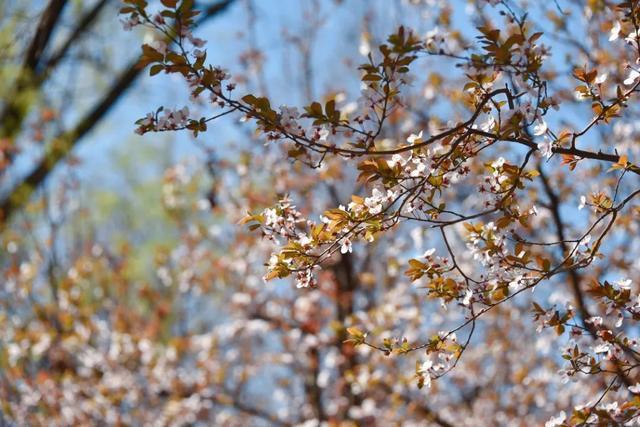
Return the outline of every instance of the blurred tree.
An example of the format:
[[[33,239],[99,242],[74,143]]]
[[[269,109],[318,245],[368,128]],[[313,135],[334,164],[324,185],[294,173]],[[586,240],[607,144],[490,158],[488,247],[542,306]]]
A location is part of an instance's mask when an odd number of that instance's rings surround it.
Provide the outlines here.
[[[14,212],[24,208],[34,191],[40,187],[57,164],[68,156],[79,141],[99,123],[115,103],[119,101],[136,80],[144,67],[139,66],[140,58],[134,58],[119,70],[115,71],[113,79],[104,92],[97,97],[92,106],[83,112],[70,108],[68,94],[64,89],[60,92],[63,98],[59,100],[48,100],[48,104],[62,106],[68,111],[74,111],[75,119],[68,125],[58,122],[63,127],[45,135],[43,130],[39,130],[38,135],[27,135],[34,124],[26,122],[30,113],[39,116],[35,121],[35,126],[41,126],[63,111],[44,108],[38,114],[34,111],[44,98],[41,92],[51,87],[50,81],[55,81],[57,71],[65,62],[74,61],[86,49],[85,38],[98,25],[99,19],[104,10],[119,3],[111,0],[100,0],[93,2],[82,2],[62,28],[66,0],[51,0],[39,14],[38,23],[34,31],[24,31],[23,37],[30,38],[23,51],[5,60],[6,67],[13,62],[19,64],[13,79],[4,82],[7,88],[0,101],[0,169],[3,181],[8,183],[8,188],[0,200],[0,221],[4,226]],[[35,163],[26,174],[19,168],[12,168],[15,159],[25,148],[17,141],[21,136],[35,139],[40,146],[40,150],[35,159]],[[204,7],[198,21],[202,23],[226,10],[235,0],[223,0]],[[22,19],[19,10],[35,8],[33,4],[16,5],[16,10],[5,12],[2,25],[5,29],[17,25],[11,21]],[[54,35],[62,41],[53,46]],[[5,37],[15,37],[8,30]],[[53,83],[59,91],[58,83]]]

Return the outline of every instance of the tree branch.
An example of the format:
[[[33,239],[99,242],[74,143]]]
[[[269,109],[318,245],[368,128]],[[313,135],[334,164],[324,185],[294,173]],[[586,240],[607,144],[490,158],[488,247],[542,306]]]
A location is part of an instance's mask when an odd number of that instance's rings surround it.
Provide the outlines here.
[[[568,253],[569,249],[566,240],[565,227],[560,212],[560,200],[557,194],[553,190],[541,167],[539,167],[540,177],[546,194],[549,199],[549,208],[551,212],[555,226],[558,240],[562,249],[563,255]],[[598,337],[597,330],[592,323],[585,321],[593,317],[586,304],[584,296],[580,286],[581,278],[576,266],[567,270],[574,299],[584,327],[593,337],[594,339]],[[627,386],[635,385],[635,381],[625,372],[620,364],[616,363],[617,374]],[[631,355],[635,360],[635,355]],[[623,348],[627,354],[627,350]]]
[[[61,60],[66,57],[69,50],[78,40],[97,18],[104,7],[111,0],[99,0],[91,10],[84,15],[75,28],[60,48],[48,58],[44,65],[42,70],[37,74],[43,76],[56,67]]]
[[[66,3],[68,0],[51,0],[48,6],[44,12],[39,23],[34,36],[26,54],[23,66],[24,69],[35,70],[39,64],[43,53],[49,41]]]
[[[27,49],[24,59],[20,76],[16,82],[14,94],[0,116],[0,122],[2,126],[0,129],[0,137],[12,140],[18,132],[28,110],[28,106],[21,94],[29,88],[34,77],[41,62],[42,55],[60,18],[67,0],[51,0],[49,4],[42,15],[33,38]]]

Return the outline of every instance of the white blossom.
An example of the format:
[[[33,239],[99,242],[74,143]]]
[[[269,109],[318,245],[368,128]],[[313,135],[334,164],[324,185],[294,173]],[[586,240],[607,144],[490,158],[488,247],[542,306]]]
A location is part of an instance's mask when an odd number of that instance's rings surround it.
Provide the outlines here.
[[[536,145],[538,149],[544,157],[549,158],[553,155],[553,150],[554,146],[553,142],[549,139],[545,137],[545,139],[541,142]]]
[[[625,79],[623,83],[626,85],[633,85],[640,75],[640,72],[639,72],[634,69],[632,69],[629,74],[629,76]]]
[[[565,411],[561,411],[556,417],[553,417],[545,423],[545,427],[554,427],[562,425],[565,421],[566,419],[566,415]]]
[[[619,36],[621,29],[621,23],[617,20],[610,31],[610,36],[608,40],[613,41],[619,38]]]

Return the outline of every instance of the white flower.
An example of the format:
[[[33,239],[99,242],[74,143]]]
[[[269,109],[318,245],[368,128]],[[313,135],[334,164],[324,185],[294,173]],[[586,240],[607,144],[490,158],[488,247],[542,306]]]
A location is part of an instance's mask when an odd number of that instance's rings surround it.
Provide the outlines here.
[[[605,344],[601,344],[593,348],[593,351],[597,354],[601,353],[605,353],[609,352],[610,348],[611,348],[609,344],[607,343],[603,343]]]
[[[471,301],[471,299],[473,296],[473,291],[470,289],[468,289],[465,294],[465,296],[462,302],[463,305],[465,306],[469,306]]]
[[[365,198],[365,204],[369,209],[369,213],[372,215],[376,215],[382,212],[382,208],[383,208],[382,204],[378,202],[374,202],[368,203],[367,202]]]
[[[305,234],[303,234],[299,237],[298,242],[299,244],[303,246],[305,246],[311,243],[312,241],[312,239],[308,236]]]
[[[545,423],[545,427],[555,427],[563,424],[566,419],[566,415],[565,411],[561,411],[556,417],[552,417],[550,420]]]
[[[433,364],[434,363],[430,360],[425,360],[427,361],[423,362],[419,370],[422,373],[428,373],[431,368],[432,368]]]
[[[400,164],[402,167],[405,163],[406,165],[406,160],[399,154],[394,154],[391,159],[387,161],[387,163],[391,169],[392,168],[397,164]]]
[[[622,313],[618,312],[618,319],[615,324],[614,326],[617,328],[618,328],[623,325],[624,317]]]
[[[524,287],[525,283],[523,283],[523,275],[519,275],[513,279],[508,285],[509,289],[514,293],[520,290]]]
[[[538,123],[534,128],[534,135],[536,136],[540,136],[546,133],[546,132],[548,128],[546,123],[544,120],[540,119]]]
[[[369,42],[368,37],[363,33],[361,35],[359,47],[359,52],[362,56],[366,56],[370,53],[371,49],[371,46]]]
[[[272,254],[269,259],[268,266],[269,269],[273,269],[278,265],[279,261],[278,255]]]
[[[414,163],[416,164],[415,168],[411,171],[410,176],[413,177],[418,177],[422,176],[424,171],[427,169],[427,165],[420,159],[414,159]]]
[[[631,386],[628,387],[628,389],[631,393],[636,394],[640,394],[640,383],[636,383],[635,385]]]
[[[596,85],[597,84],[601,84],[604,83],[607,79],[608,75],[607,73],[603,73],[605,74],[598,75],[595,80]]]
[[[369,213],[373,215],[377,215],[381,212],[383,207],[382,204],[382,200],[384,196],[382,192],[376,188],[373,188],[371,197],[365,198],[364,202],[365,206],[369,209]]]
[[[630,289],[631,287],[632,280],[630,279],[624,279],[614,282],[622,289]]]
[[[296,287],[298,288],[315,287],[316,283],[314,276],[310,269],[306,269],[306,270],[296,273]]]
[[[613,412],[617,411],[618,407],[618,402],[612,402],[607,404],[601,403],[603,404],[598,405],[598,408],[604,409],[606,411]]]
[[[629,74],[628,78],[622,82],[626,85],[630,85],[634,84],[638,77],[640,77],[640,72],[639,72],[634,69],[632,69]]]
[[[418,371],[422,374],[426,376],[424,376],[425,385],[428,387],[432,386],[431,385],[431,378],[430,371],[433,367],[433,362],[430,360],[426,360],[420,367]]]
[[[160,40],[156,40],[151,43],[150,44],[151,47],[163,55],[166,55],[167,51],[167,44],[164,42]]]
[[[329,135],[330,135],[330,131],[327,129],[323,127],[319,132],[319,141],[326,141]]]
[[[610,33],[609,41],[613,41],[619,38],[619,34],[621,30],[621,23],[618,21],[616,21],[611,30]]]
[[[420,131],[419,134],[412,134],[407,138],[407,142],[411,143],[412,144],[417,144],[421,142],[422,142],[423,131]]]
[[[578,207],[579,210],[583,209],[585,207],[586,203],[586,196],[582,195],[580,198],[580,203]]]
[[[263,215],[265,219],[265,223],[268,227],[269,226],[276,224],[279,218],[275,209],[271,208],[268,208],[263,211]]]
[[[505,158],[501,157],[499,158],[490,165],[495,169],[497,169],[503,166],[505,162]]]
[[[342,254],[351,253],[352,253],[352,242],[347,238],[345,238],[342,242],[340,251]]]
[[[424,258],[428,258],[432,256],[435,252],[436,250],[435,248],[431,248],[424,253],[422,257]]]
[[[496,122],[493,116],[489,116],[486,122],[485,122],[480,125],[480,129],[483,131],[488,132],[492,131],[495,126]]]
[[[14,254],[16,253],[18,249],[18,245],[13,241],[9,241],[6,246],[7,251],[12,254]]]
[[[603,324],[603,320],[602,317],[598,316],[594,316],[587,319],[586,320],[587,323],[590,323],[597,327],[597,326],[601,326]]]
[[[636,30],[628,35],[625,39],[626,42],[630,44],[636,44],[639,37],[640,31],[640,30]]]
[[[538,143],[537,146],[538,149],[544,157],[549,158],[553,155],[553,142],[546,138],[543,142]]]
[[[280,120],[282,125],[286,130],[291,131],[296,130],[298,126],[297,119],[300,116],[296,107],[290,108],[285,105],[280,106],[280,113],[281,117]]]

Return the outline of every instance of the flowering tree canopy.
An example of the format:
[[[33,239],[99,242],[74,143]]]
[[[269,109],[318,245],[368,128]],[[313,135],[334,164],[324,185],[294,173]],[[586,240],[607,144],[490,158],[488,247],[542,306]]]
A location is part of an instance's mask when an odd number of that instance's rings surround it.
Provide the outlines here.
[[[114,253],[91,244],[74,255],[48,303],[33,302],[30,290],[38,286],[36,269],[48,270],[43,256],[22,265],[15,246],[5,266],[16,300],[5,310],[16,313],[3,339],[5,414],[43,424],[52,413],[60,424],[79,422],[186,424],[215,422],[224,425],[547,425],[640,425],[640,303],[639,178],[640,1],[550,1],[485,0],[452,2],[431,0],[406,2],[428,25],[426,33],[404,23],[380,41],[365,29],[359,48],[363,64],[350,67],[360,92],[336,84],[316,97],[307,45],[291,35],[289,42],[300,49],[307,80],[302,103],[290,93],[271,95],[259,52],[243,58],[254,72],[234,73],[208,60],[213,42],[195,35],[200,10],[189,0],[125,0],[119,15],[125,29],[146,28],[155,35],[143,45],[140,63],[155,79],[165,75],[185,81],[188,106],[148,106],[152,111],[135,122],[137,134],[189,132],[205,157],[174,165],[165,172],[160,193],[171,224],[178,230],[178,243],[154,251],[154,279],[139,279],[127,269],[127,252]],[[232,118],[243,132],[243,141],[227,146],[200,142],[215,139],[217,125]],[[330,37],[311,11],[306,17],[319,38]],[[226,319],[212,318],[206,307],[212,301]],[[208,185],[207,198],[196,196]]]
[[[298,108],[284,106],[274,109],[268,98],[249,94],[235,95],[236,84],[224,69],[207,64],[204,41],[193,37],[190,29],[195,13],[188,2],[164,1],[165,10],[151,18],[142,2],[131,1],[121,12],[128,16],[128,25],[150,25],[174,42],[175,50],[163,43],[142,46],[152,73],[180,73],[189,83],[192,99],[206,98],[209,105],[219,111],[210,115],[190,115],[188,107],[178,111],[159,109],[138,122],[140,133],[189,129],[195,136],[224,114],[237,114],[252,122],[267,144],[286,146],[288,157],[318,171],[337,161],[344,169],[357,168],[361,191],[320,214],[318,220],[304,215],[287,195],[263,212],[250,213],[242,220],[275,244],[263,279],[294,277],[299,288],[318,287],[316,273],[340,254],[352,253],[354,244],[366,245],[401,234],[405,226],[414,222],[436,247],[406,262],[405,275],[425,291],[425,296],[462,312],[463,319],[458,326],[415,341],[393,339],[359,326],[357,318],[347,330],[353,345],[366,345],[387,355],[420,351],[425,354],[414,370],[418,388],[452,371],[470,345],[480,317],[527,291],[564,284],[573,290],[574,301],[548,307],[533,301],[533,319],[539,332],[547,327],[568,338],[564,349],[557,352],[567,363],[560,375],[568,379],[585,375],[608,378],[600,398],[550,423],[573,424],[634,420],[638,414],[634,368],[640,366],[632,323],[640,317],[640,301],[633,291],[633,263],[621,249],[632,243],[625,239],[637,231],[637,178],[640,168],[633,164],[634,144],[622,133],[640,83],[640,73],[634,67],[640,59],[637,1],[586,8],[598,24],[588,41],[602,48],[586,48],[589,63],[564,71],[550,60],[555,47],[543,44],[534,20],[505,1],[493,1],[501,17],[478,25],[475,42],[463,40],[460,33],[435,31],[423,37],[403,26],[370,52],[360,70],[363,90],[356,107],[332,98]],[[425,129],[415,128],[405,139],[386,137],[389,126],[432,108],[410,102],[411,90],[416,83],[415,64],[431,56],[449,60],[463,71],[460,76],[437,83],[450,91],[450,113],[429,120]],[[591,108],[569,123],[566,112],[578,102],[591,102]],[[608,391],[625,387],[622,402],[600,405]],[[626,63],[598,57],[614,50]],[[177,18],[178,24],[168,24],[163,17]],[[583,46],[576,39],[561,42]],[[610,36],[600,29],[610,27]]]

